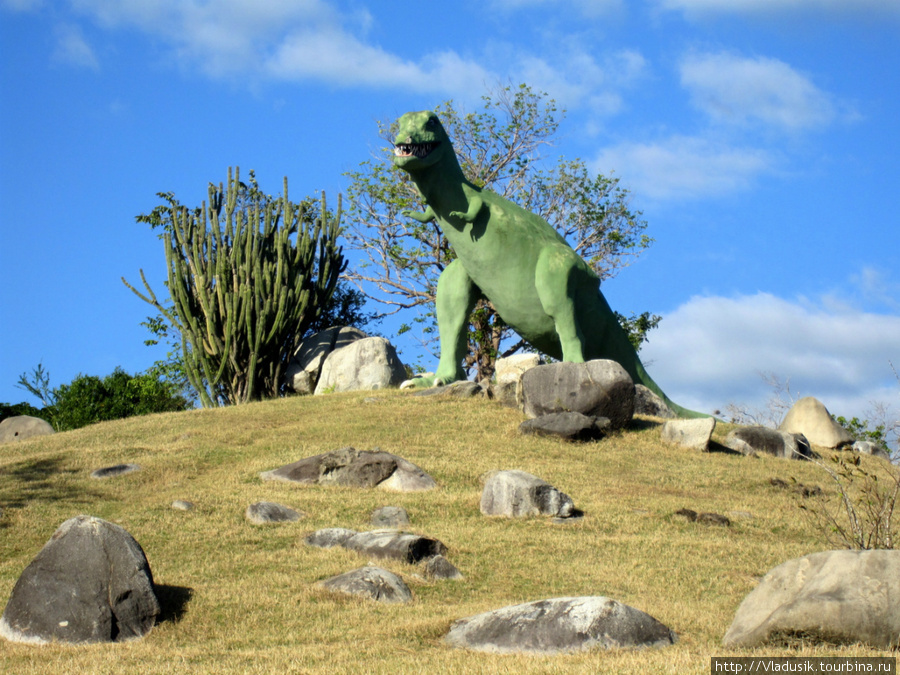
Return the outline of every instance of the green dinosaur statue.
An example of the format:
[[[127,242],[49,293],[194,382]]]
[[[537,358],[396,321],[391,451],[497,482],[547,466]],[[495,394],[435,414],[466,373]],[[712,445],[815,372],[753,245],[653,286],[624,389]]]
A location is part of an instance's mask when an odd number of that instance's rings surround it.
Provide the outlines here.
[[[432,386],[466,379],[461,364],[467,349],[467,322],[476,302],[483,297],[490,301],[502,319],[536,349],[562,361],[573,362],[606,358],[620,363],[634,380],[658,394],[677,415],[685,417],[706,417],[673,403],[647,374],[627,335],[601,293],[599,278],[554,228],[541,218],[491,191],[477,187],[465,178],[449,139],[438,117],[432,111],[410,112],[400,117],[393,158],[395,165],[409,173],[427,206],[425,212],[403,211],[403,215],[424,223],[436,220],[458,257],[445,268],[438,279],[436,305],[440,344],[440,361],[434,377],[417,378],[416,386]]]

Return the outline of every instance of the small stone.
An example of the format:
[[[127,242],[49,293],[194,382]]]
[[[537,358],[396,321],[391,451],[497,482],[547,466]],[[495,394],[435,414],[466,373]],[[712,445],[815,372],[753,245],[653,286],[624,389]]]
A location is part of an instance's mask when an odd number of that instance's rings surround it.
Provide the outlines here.
[[[185,511],[189,511],[193,509],[195,505],[192,502],[184,500],[174,500],[171,506],[173,509]]]
[[[380,567],[372,566],[368,566],[321,581],[320,585],[329,590],[363,597],[383,603],[406,603],[412,601],[412,593],[403,580],[397,575]]]
[[[256,524],[261,524],[287,522],[292,522],[297,521],[305,515],[289,507],[273,502],[261,501],[248,506],[245,513],[245,517],[252,522]]]
[[[464,578],[457,568],[443,555],[437,555],[426,559],[422,566],[426,577],[438,580],[460,580]]]
[[[394,506],[385,506],[374,511],[371,517],[371,524],[378,528],[390,528],[399,529],[404,526],[409,525],[410,521],[407,513],[403,508]]]
[[[100,479],[123,475],[133,472],[139,471],[142,468],[136,464],[120,464],[98,469],[91,473],[91,478]]]
[[[326,528],[314,532],[308,535],[304,540],[307,545],[319,548],[331,548],[339,546],[343,546],[346,541],[358,533],[357,531],[351,529],[341,528]]]

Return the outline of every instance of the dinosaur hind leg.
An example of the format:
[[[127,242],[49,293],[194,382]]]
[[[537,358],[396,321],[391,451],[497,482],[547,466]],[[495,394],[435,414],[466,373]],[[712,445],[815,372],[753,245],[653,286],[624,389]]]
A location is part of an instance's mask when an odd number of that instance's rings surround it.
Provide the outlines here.
[[[467,330],[469,317],[481,294],[458,259],[450,263],[440,275],[437,286],[436,299],[436,309],[440,343],[440,360],[434,379],[430,384],[447,384],[467,378],[461,364],[467,350]]]
[[[579,323],[576,299],[580,291],[579,285],[583,282],[578,268],[580,261],[571,249],[555,248],[545,248],[539,256],[535,273],[535,284],[539,300],[544,311],[553,321],[561,349],[562,360],[569,362],[583,362],[585,358],[585,343],[583,331]]]

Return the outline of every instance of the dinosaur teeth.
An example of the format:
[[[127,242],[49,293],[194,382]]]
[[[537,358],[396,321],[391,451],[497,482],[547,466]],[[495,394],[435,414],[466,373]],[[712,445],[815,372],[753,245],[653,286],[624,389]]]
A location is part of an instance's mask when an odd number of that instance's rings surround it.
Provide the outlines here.
[[[414,156],[421,159],[431,153],[438,143],[432,142],[427,143],[419,143],[415,144],[405,143],[396,144],[394,150],[394,155],[405,157]]]

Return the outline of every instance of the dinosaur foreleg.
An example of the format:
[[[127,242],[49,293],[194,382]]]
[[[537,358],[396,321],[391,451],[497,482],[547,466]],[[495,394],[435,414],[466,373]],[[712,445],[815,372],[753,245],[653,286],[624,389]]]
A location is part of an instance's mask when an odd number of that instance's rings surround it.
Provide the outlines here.
[[[461,364],[467,350],[467,335],[468,319],[482,293],[472,281],[458,259],[450,263],[441,274],[438,281],[436,297],[436,308],[440,342],[440,358],[438,367],[432,384],[447,384],[467,378]]]
[[[537,293],[543,309],[553,320],[560,343],[563,361],[572,362],[584,362],[584,337],[576,315],[576,300],[580,275],[578,267],[579,260],[572,250],[560,248],[545,248],[539,256],[536,267],[535,280]]]

